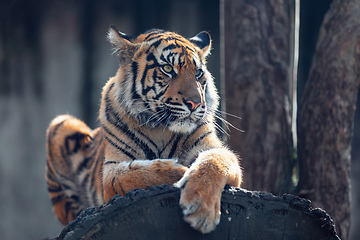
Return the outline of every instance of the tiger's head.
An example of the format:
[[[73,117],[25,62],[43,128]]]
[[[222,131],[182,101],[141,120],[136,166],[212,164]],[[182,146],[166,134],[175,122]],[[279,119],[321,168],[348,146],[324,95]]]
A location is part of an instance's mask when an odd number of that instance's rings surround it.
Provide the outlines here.
[[[120,67],[115,77],[116,91],[116,101],[120,108],[143,125],[147,125],[152,128],[159,127],[165,128],[178,133],[190,133],[201,123],[214,121],[214,112],[218,105],[218,96],[212,76],[206,68],[206,57],[210,54],[211,42],[210,35],[206,32],[201,32],[192,38],[187,39],[175,33],[156,29],[142,34],[135,39],[116,30],[112,25],[108,33],[108,39],[112,43],[120,61]]]

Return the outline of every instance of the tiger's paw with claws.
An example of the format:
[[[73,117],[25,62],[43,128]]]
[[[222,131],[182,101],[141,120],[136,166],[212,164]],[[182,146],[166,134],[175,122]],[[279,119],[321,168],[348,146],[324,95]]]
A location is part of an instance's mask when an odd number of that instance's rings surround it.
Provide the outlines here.
[[[190,224],[195,229],[203,233],[208,233],[214,230],[220,221],[221,211],[220,212],[221,202],[221,195],[226,183],[239,188],[241,181],[241,170],[237,164],[237,159],[232,153],[225,149],[219,151],[215,149],[200,153],[197,159],[190,168],[186,171],[184,175],[174,186],[181,189],[180,206],[182,208],[184,216],[184,220]],[[224,156],[228,160],[224,162]]]

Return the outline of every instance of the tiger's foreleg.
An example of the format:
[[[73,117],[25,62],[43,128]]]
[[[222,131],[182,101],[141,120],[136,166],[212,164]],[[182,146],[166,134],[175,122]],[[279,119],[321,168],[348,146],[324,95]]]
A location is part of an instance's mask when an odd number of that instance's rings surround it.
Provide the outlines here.
[[[191,226],[203,233],[207,233],[215,229],[215,228],[220,221],[220,199],[225,183],[235,187],[239,187],[241,182],[241,170],[236,156],[230,151],[225,148],[214,148],[212,149],[201,152],[195,161],[186,172],[182,178],[174,186],[181,188],[181,192],[180,205],[183,210],[184,218]]]
[[[111,198],[117,194],[123,196],[129,191],[136,188],[140,188],[144,189],[150,186],[165,184],[171,185],[178,181],[183,176],[187,169],[187,168],[177,163],[176,159],[158,159],[154,160],[139,160],[118,162],[107,160],[104,165],[103,183],[104,191],[104,198],[107,203]]]

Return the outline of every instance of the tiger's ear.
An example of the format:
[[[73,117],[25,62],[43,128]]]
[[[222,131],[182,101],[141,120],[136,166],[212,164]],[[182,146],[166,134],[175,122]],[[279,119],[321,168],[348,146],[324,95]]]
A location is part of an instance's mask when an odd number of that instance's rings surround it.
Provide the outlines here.
[[[117,54],[122,65],[123,64],[127,64],[131,62],[134,55],[138,48],[139,47],[135,44],[131,42],[131,37],[123,33],[118,31],[112,24],[109,29],[107,37],[109,41],[114,47],[114,53],[118,53]]]
[[[189,39],[190,41],[198,47],[199,47],[202,52],[203,57],[205,57],[210,53],[211,45],[211,38],[209,33],[205,31],[202,31],[195,36]]]

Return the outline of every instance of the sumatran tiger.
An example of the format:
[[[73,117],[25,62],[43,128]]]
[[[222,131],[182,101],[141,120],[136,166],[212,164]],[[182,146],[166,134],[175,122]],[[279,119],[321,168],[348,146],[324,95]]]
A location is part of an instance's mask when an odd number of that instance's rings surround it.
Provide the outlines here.
[[[85,208],[106,203],[116,194],[123,196],[129,191],[136,188],[146,188],[153,185],[168,184],[181,188],[180,206],[183,211],[184,219],[194,228],[204,233],[214,230],[220,220],[220,200],[223,188],[227,184],[239,187],[243,177],[237,156],[222,143],[217,136],[216,130],[215,115],[219,100],[212,76],[206,68],[206,57],[210,54],[211,42],[210,35],[204,31],[189,40],[175,33],[156,29],[148,31],[134,38],[116,30],[114,26],[110,26],[108,37],[120,61],[120,66],[115,76],[110,79],[103,88],[99,116],[101,126],[93,131],[85,123],[70,115],[60,115],[51,122],[47,132],[47,161],[46,174],[48,189],[54,210],[61,223],[66,224],[73,219]]]

